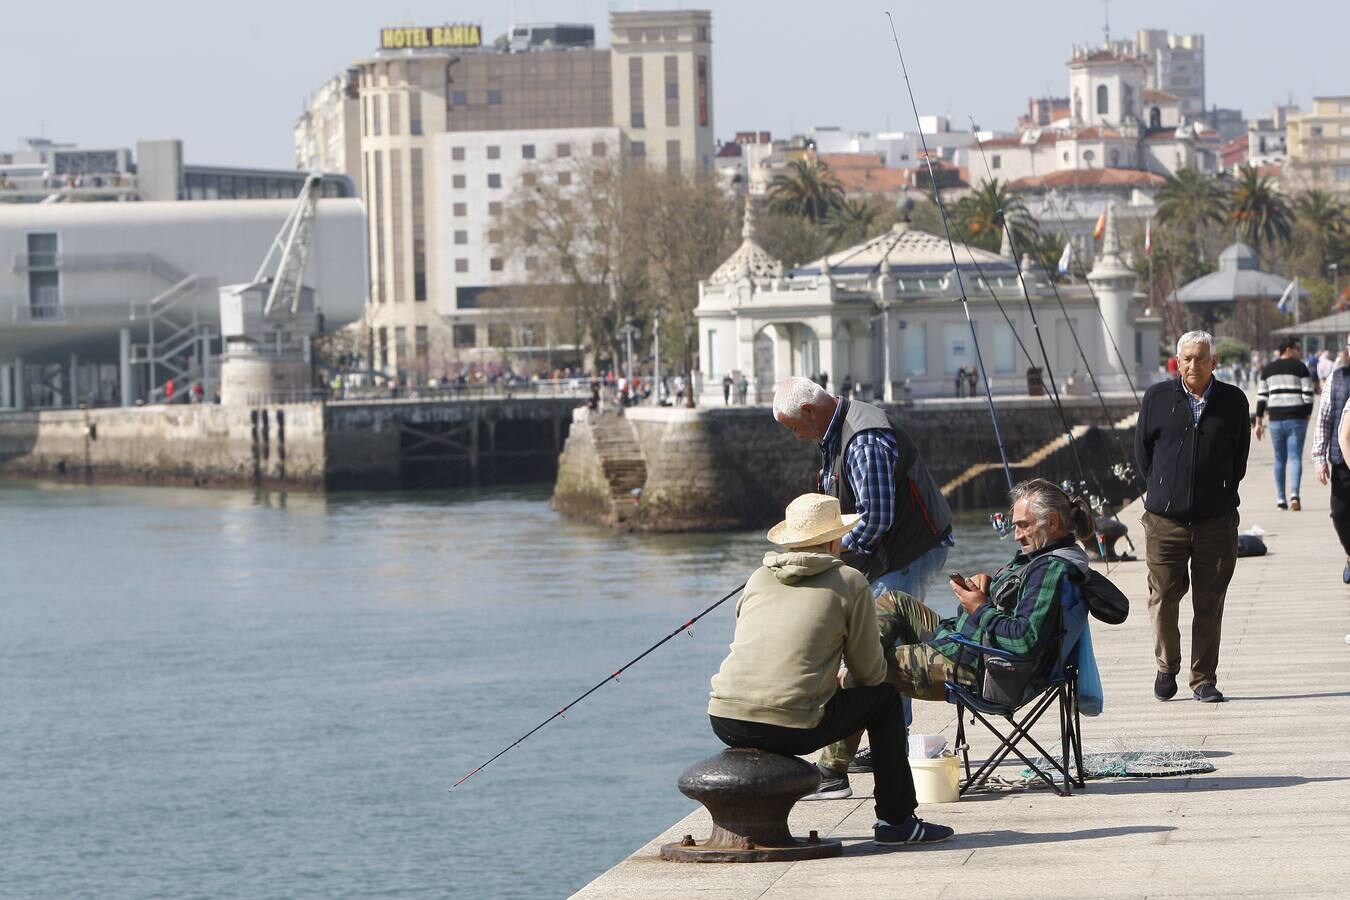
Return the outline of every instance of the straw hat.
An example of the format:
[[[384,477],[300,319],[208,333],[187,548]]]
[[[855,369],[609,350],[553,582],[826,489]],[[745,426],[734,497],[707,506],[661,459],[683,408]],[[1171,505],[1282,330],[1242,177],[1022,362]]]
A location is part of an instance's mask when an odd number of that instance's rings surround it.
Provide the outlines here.
[[[849,532],[862,516],[858,514],[841,515],[838,498],[823,494],[809,493],[795,498],[787,507],[785,520],[769,530],[767,537],[770,542],[789,549],[812,546],[831,542]]]

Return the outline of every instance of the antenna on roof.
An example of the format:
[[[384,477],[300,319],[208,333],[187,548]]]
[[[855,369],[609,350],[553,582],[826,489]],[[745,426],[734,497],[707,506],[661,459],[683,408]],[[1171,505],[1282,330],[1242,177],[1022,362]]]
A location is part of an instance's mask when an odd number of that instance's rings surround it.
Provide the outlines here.
[[[1110,47],[1109,11],[1110,0],[1103,0],[1104,6],[1104,45],[1108,50]]]

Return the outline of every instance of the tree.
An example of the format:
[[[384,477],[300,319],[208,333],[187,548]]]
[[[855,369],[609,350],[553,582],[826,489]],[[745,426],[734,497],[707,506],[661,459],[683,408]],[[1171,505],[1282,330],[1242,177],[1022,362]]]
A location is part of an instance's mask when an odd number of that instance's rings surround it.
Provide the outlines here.
[[[1295,212],[1291,243],[1298,254],[1312,257],[1297,269],[1300,275],[1326,276],[1330,263],[1340,263],[1347,255],[1345,244],[1349,231],[1346,220],[1350,212],[1338,198],[1322,190],[1309,190],[1295,198],[1294,207]]]
[[[1240,169],[1238,181],[1228,198],[1228,211],[1230,220],[1237,224],[1241,238],[1256,250],[1259,258],[1263,244],[1269,248],[1272,256],[1278,243],[1288,241],[1292,233],[1290,207],[1274,189],[1271,179],[1260,175],[1254,167],[1246,165]]]
[[[1012,192],[1008,183],[995,178],[983,181],[979,187],[959,200],[951,209],[951,218],[961,238],[969,244],[996,252],[1002,244],[1004,221],[1008,223],[1018,250],[1034,245],[1038,231],[1036,223],[1020,197]]]
[[[877,227],[883,216],[883,209],[876,203],[867,199],[845,199],[832,209],[827,218],[825,229],[831,240],[833,249],[840,249],[860,243],[880,233],[887,226]]]
[[[775,176],[769,186],[770,211],[805,217],[815,224],[822,224],[829,214],[843,199],[843,190],[837,179],[826,164],[814,158],[789,160],[788,170]]]
[[[1179,241],[1183,243],[1181,250],[1197,259],[1203,259],[1206,229],[1224,222],[1226,209],[1223,190],[1217,182],[1192,169],[1182,169],[1164,183],[1157,193],[1158,221],[1168,227],[1174,245]]]
[[[763,249],[789,269],[824,256],[831,248],[830,238],[823,227],[802,216],[778,213],[771,213],[757,223],[757,239]]]

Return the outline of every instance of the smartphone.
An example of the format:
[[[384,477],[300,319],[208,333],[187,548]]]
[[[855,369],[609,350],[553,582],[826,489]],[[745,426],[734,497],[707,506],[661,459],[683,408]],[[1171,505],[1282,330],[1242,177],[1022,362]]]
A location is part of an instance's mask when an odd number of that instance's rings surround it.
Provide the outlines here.
[[[953,583],[962,588],[968,590],[973,589],[965,577],[960,573],[955,571],[949,572],[949,578]]]

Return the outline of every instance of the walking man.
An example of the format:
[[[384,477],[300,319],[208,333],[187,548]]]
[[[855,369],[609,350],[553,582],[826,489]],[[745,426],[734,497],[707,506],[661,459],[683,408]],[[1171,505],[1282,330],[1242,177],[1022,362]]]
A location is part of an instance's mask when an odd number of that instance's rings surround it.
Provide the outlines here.
[[[1184,333],[1176,344],[1180,378],[1152,385],[1143,396],[1136,432],[1136,459],[1148,485],[1142,522],[1145,529],[1150,603],[1157,669],[1153,693],[1161,701],[1175,696],[1181,660],[1178,620],[1180,600],[1190,587],[1193,612],[1189,685],[1196,701],[1221,703],[1224,698],[1216,686],[1224,600],[1236,564],[1239,484],[1245,475],[1250,443],[1249,406],[1244,392],[1213,377],[1216,361],[1213,336],[1200,330]]]
[[[1350,585],[1350,470],[1337,440],[1341,420],[1346,402],[1350,397],[1350,365],[1339,365],[1333,371],[1328,382],[1324,383],[1314,429],[1311,452],[1315,475],[1321,484],[1331,484],[1330,501],[1331,519],[1346,556],[1343,572],[1343,582]],[[1346,347],[1350,350],[1350,338]]]
[[[1285,338],[1279,346],[1279,358],[1262,369],[1258,385],[1258,402],[1255,417],[1255,433],[1258,440],[1262,439],[1267,412],[1274,456],[1277,509],[1301,510],[1300,487],[1302,468],[1302,453],[1308,422],[1313,406],[1313,382],[1302,356],[1300,341],[1296,338]],[[1289,498],[1286,504],[1286,468],[1289,468]]]

